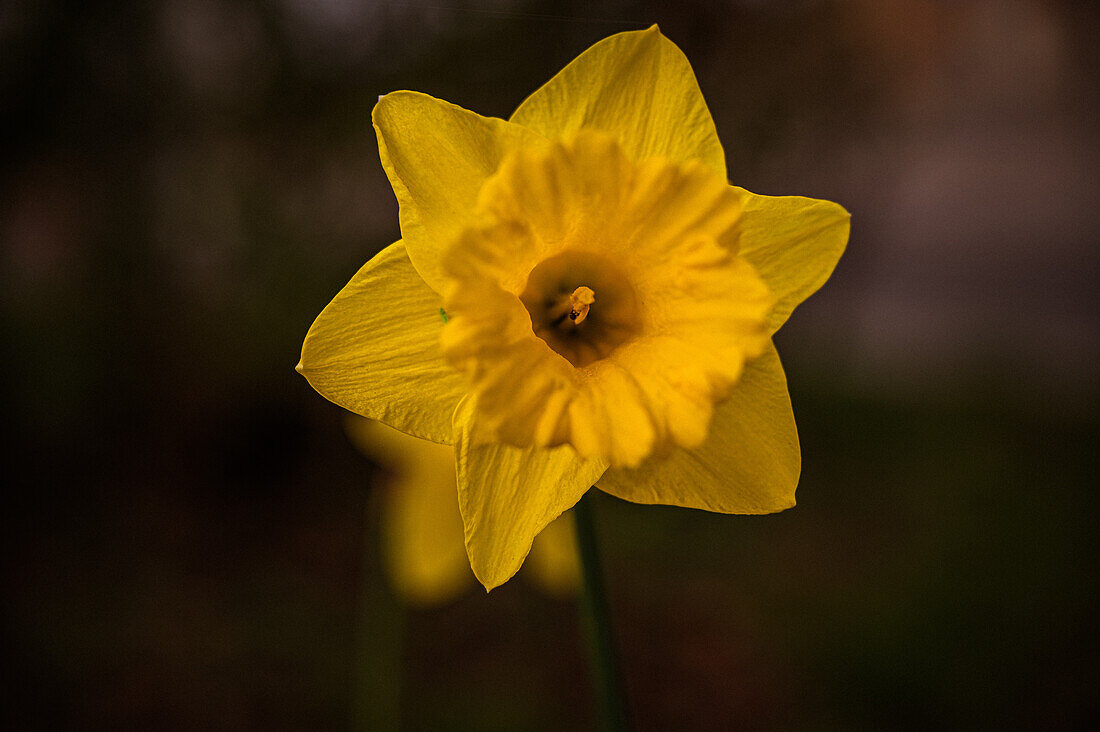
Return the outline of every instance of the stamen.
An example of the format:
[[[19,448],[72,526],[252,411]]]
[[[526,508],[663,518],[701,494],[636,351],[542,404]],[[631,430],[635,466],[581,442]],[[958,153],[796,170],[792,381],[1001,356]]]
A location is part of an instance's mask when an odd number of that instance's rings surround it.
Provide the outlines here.
[[[569,313],[569,317],[575,324],[580,325],[587,317],[591,304],[595,301],[594,291],[585,285],[577,288],[570,296],[570,302],[571,308]]]
[[[594,289],[584,286],[579,286],[568,296],[562,293],[554,300],[547,310],[550,324],[564,331],[568,332],[585,321],[589,313],[591,304],[595,301]]]

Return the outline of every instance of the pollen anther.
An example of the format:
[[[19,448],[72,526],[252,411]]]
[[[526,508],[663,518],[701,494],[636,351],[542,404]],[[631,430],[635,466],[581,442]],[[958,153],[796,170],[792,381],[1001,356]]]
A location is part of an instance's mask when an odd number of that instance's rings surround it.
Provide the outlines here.
[[[580,325],[586,319],[592,304],[595,300],[595,295],[593,290],[586,286],[579,286],[570,296],[570,308],[569,317],[575,324]]]

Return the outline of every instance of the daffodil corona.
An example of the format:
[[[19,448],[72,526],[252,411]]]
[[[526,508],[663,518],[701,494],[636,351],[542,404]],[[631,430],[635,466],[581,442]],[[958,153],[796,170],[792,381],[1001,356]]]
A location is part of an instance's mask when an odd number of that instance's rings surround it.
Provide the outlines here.
[[[728,184],[723,150],[689,64],[683,54],[655,28],[611,36],[588,50],[520,105],[509,121],[487,118],[412,91],[381,97],[373,115],[382,161],[398,198],[402,239],[370,260],[320,315],[307,335],[299,369],[319,392],[339,405],[422,438],[455,446],[459,500],[467,551],[475,575],[489,589],[517,571],[537,534],[593,486],[630,501],[679,505],[730,513],[769,513],[792,506],[800,468],[798,440],[783,372],[770,338],[794,308],[828,278],[848,239],[848,214],[837,204],[807,198],[758,196]]]
[[[443,254],[444,297],[451,324],[443,333],[444,356],[467,375],[481,424],[494,438],[518,447],[571,446],[581,456],[619,466],[636,466],[653,453],[666,454],[674,447],[698,447],[705,439],[714,403],[726,398],[747,360],[760,355],[768,342],[766,317],[773,304],[773,296],[749,263],[737,255],[741,197],[717,174],[695,161],[680,165],[658,156],[633,164],[610,135],[583,129],[568,140],[511,152],[481,188],[474,219]]]

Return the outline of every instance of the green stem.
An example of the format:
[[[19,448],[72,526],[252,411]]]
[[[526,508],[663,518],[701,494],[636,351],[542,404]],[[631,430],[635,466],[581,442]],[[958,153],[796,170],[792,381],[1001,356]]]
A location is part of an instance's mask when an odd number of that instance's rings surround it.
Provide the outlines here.
[[[598,688],[604,729],[611,731],[623,730],[626,726],[625,699],[623,692],[603,582],[603,575],[595,532],[592,504],[594,491],[590,490],[576,505],[574,509],[578,545],[583,575],[583,593],[582,610],[586,627],[596,684]]]
[[[366,509],[361,587],[359,596],[355,632],[356,647],[352,698],[351,729],[384,732],[400,729],[401,674],[400,668],[404,635],[404,610],[385,586],[379,548],[382,502],[379,490],[371,490]]]

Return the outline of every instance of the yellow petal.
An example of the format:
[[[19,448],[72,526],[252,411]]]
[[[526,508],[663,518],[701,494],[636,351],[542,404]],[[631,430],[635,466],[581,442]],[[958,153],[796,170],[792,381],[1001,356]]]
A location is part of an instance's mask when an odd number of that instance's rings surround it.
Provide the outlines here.
[[[408,433],[441,443],[450,443],[453,410],[466,389],[462,376],[443,360],[439,337],[444,324],[439,296],[423,282],[409,261],[401,241],[383,250],[359,270],[316,319],[305,338],[299,370],[320,394],[346,409],[383,422]]]
[[[535,537],[527,564],[530,576],[545,591],[549,594],[563,597],[575,595],[580,587],[581,575],[581,567],[577,548],[575,524],[572,512],[566,512]]]
[[[439,293],[442,286],[438,260],[441,251],[471,219],[479,190],[486,179],[494,173],[505,154],[511,150],[541,144],[541,138],[530,130],[500,119],[484,117],[452,104],[416,92],[400,91],[383,96],[374,108],[372,119],[378,138],[381,161],[398,200],[401,231],[411,260],[423,279]]]
[[[659,155],[680,163],[698,159],[722,176],[726,176],[725,156],[711,117],[689,62],[682,52],[654,26],[647,30],[621,33],[602,40],[584,52],[522,103],[510,119],[551,139],[569,137],[583,128],[597,128],[614,136],[634,162]]]
[[[517,572],[531,548],[533,539],[552,521],[573,506],[606,469],[606,463],[595,460],[583,460],[568,446],[549,449],[512,447],[488,441],[476,423],[474,400],[466,397],[455,411],[456,454],[459,503],[464,523],[466,548],[474,573],[488,591],[502,584]]]
[[[761,196],[739,189],[743,194],[742,229],[739,254],[754,266],[778,300],[769,318],[770,331],[774,333],[787,319],[796,306],[816,291],[830,276],[847,244],[850,226],[850,216],[844,208],[833,202],[795,196],[781,197]]]
[[[727,400],[715,407],[709,435],[699,449],[675,451],[667,460],[652,460],[635,469],[609,469],[597,487],[620,498],[639,503],[676,505],[723,513],[752,514],[774,513],[793,506],[801,464],[799,444],[784,373],[774,346],[770,345],[763,355],[747,364],[741,379]]]
[[[385,494],[382,522],[384,564],[396,593],[406,602],[419,605],[432,605],[452,600],[473,582],[464,547],[462,521],[458,508],[453,448],[409,436],[375,421],[352,417],[346,423],[347,433],[357,448],[392,472],[394,481]]]

